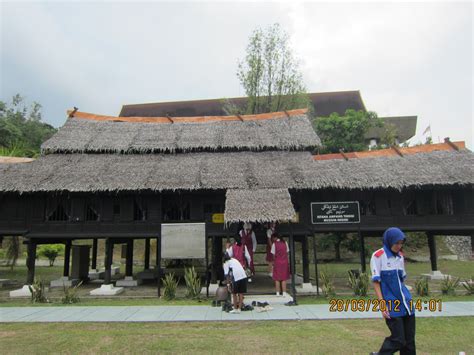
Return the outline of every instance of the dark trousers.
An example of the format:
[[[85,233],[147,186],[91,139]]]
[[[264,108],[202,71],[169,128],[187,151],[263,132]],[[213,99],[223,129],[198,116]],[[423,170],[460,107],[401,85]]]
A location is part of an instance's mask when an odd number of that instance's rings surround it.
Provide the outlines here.
[[[415,338],[415,315],[410,316],[399,317],[388,319],[386,319],[386,323],[391,333],[391,335],[385,339],[379,352],[381,354],[387,355],[400,351],[400,355],[416,355]]]

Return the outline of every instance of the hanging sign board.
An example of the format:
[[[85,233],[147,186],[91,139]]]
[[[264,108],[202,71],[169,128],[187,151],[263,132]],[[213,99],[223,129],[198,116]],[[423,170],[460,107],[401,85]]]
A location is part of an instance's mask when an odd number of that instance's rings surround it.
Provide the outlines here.
[[[360,218],[359,201],[338,202],[315,202],[311,203],[311,215],[313,224],[337,224],[356,223],[360,223]]]
[[[224,222],[224,213],[215,213],[213,214],[212,215],[212,223],[217,224],[223,224]]]
[[[171,224],[162,224],[161,241],[161,256],[165,259],[205,259],[205,223],[173,223]]]

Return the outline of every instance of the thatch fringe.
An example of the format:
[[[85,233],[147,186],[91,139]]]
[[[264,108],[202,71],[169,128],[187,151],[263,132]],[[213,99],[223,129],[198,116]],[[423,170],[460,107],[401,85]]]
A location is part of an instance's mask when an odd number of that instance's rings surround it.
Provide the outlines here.
[[[287,221],[293,219],[296,214],[291,199],[290,195],[287,189],[257,189],[255,190],[227,190],[225,208],[224,219],[225,223],[240,222],[256,222]]]
[[[89,192],[104,191],[110,192],[129,191],[221,190],[234,189],[321,189],[329,188],[338,189],[397,189],[430,186],[474,186],[474,154],[466,149],[458,151],[438,151],[411,155],[402,157],[396,156],[362,159],[314,161],[309,152],[287,152],[281,151],[251,152],[207,153],[135,155],[105,154],[54,154],[41,157],[35,161],[27,164],[0,164],[0,191],[20,192],[53,191]]]

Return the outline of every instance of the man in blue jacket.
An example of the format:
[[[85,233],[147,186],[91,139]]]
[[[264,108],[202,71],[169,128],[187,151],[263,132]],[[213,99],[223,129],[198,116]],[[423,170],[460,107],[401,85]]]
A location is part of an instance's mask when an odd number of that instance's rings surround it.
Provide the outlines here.
[[[387,229],[383,235],[383,247],[372,254],[370,266],[371,264],[372,279],[376,295],[380,303],[380,309],[390,331],[391,335],[385,339],[378,353],[370,353],[373,354],[392,354],[400,350],[400,355],[416,354],[415,339],[415,318],[412,297],[404,282],[406,275],[404,264],[404,258],[401,249],[406,238],[403,232],[398,228],[393,227]]]

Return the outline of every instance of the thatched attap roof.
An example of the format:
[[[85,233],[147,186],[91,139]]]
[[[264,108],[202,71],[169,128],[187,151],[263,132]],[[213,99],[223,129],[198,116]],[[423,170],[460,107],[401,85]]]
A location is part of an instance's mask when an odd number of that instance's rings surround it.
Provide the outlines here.
[[[314,131],[306,114],[306,110],[293,110],[285,112],[278,112],[267,114],[242,116],[173,118],[165,117],[156,117],[152,118],[136,117],[123,118],[119,117],[101,116],[76,112],[54,136],[42,145],[42,154],[61,153],[149,153],[172,152],[212,151],[273,150],[310,150],[320,145],[320,140]]]
[[[267,189],[245,190],[233,190],[227,190],[224,217],[225,223],[240,222],[258,222],[287,221],[295,218],[295,212],[288,189]]]
[[[417,188],[435,186],[474,186],[474,154],[468,150],[462,149],[458,151],[432,151],[400,156],[396,155],[378,156],[370,158],[314,160],[314,183],[321,188],[354,189],[394,189],[401,190],[405,188]]]
[[[385,156],[363,159],[345,159],[314,160],[309,152],[285,152],[281,151],[169,154],[50,154],[27,164],[0,164],[0,191],[22,192],[49,191],[75,191],[79,192],[110,191],[133,191],[194,190],[199,189],[216,190],[239,189],[322,189],[326,188],[347,189],[398,189],[437,186],[474,186],[474,154],[462,148],[460,151],[433,151],[401,156],[397,155]]]
[[[253,152],[246,152],[167,154],[53,154],[44,156],[29,164],[12,164],[4,171],[0,180],[0,191],[24,192],[47,191],[51,192],[58,191],[88,192],[103,191],[142,191],[185,190],[208,189],[212,190],[274,188],[303,188],[311,184],[313,160],[310,152],[285,152],[281,151]]]

